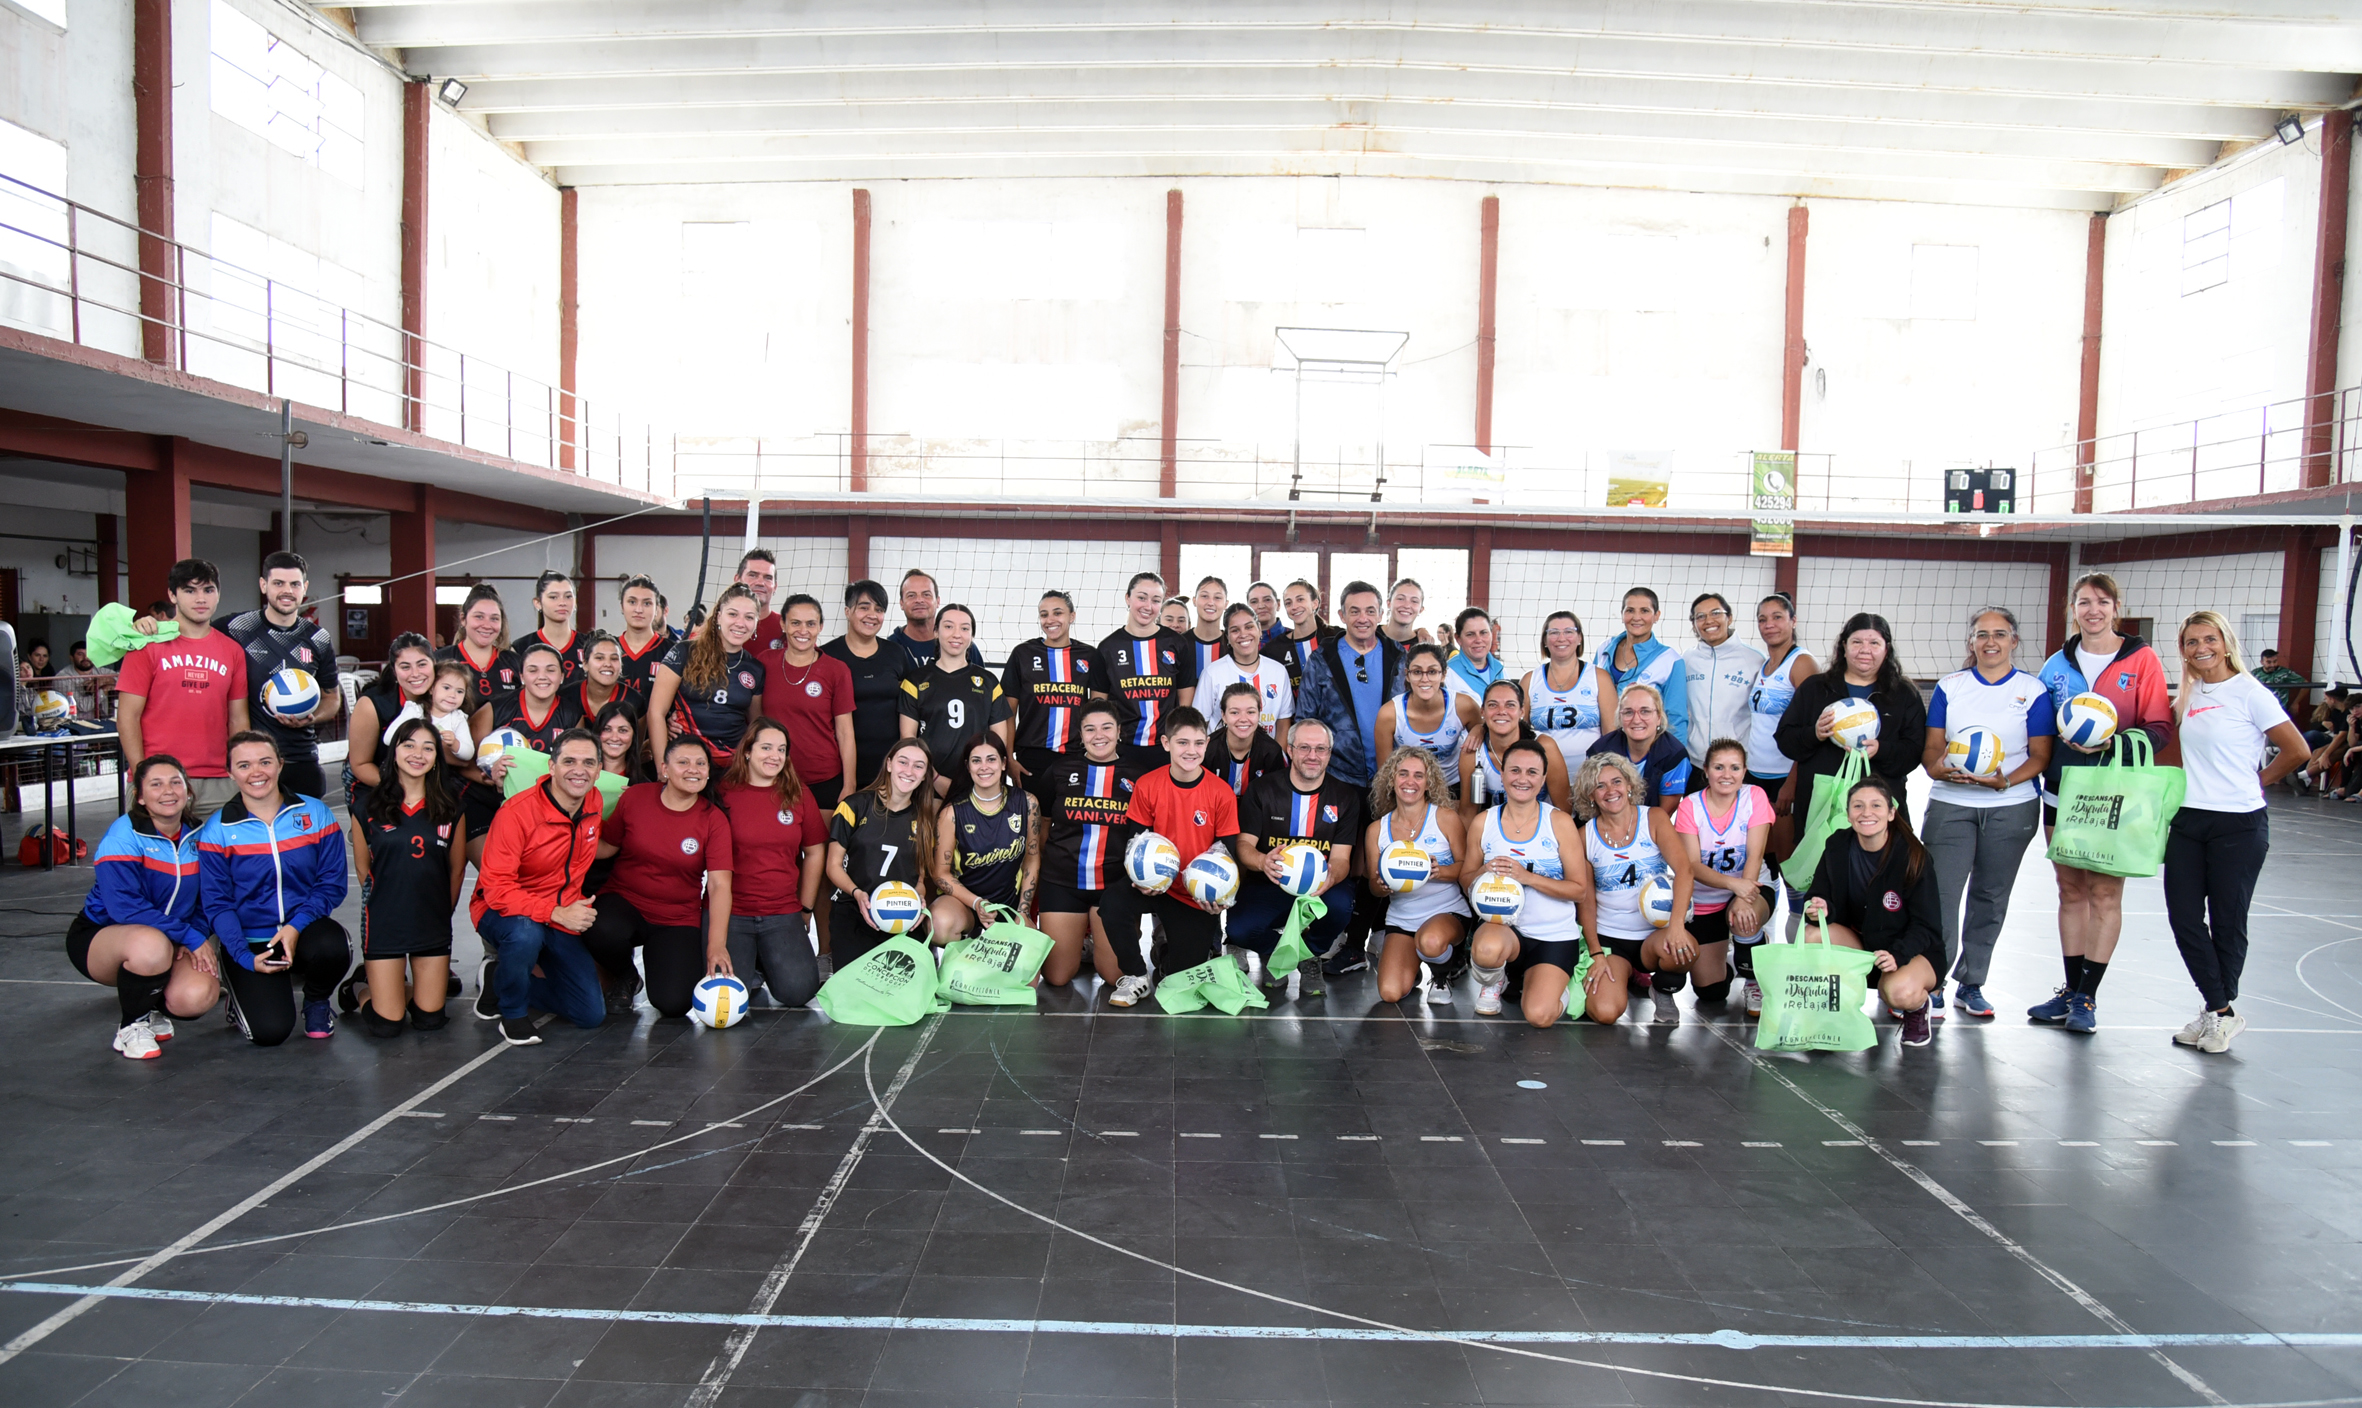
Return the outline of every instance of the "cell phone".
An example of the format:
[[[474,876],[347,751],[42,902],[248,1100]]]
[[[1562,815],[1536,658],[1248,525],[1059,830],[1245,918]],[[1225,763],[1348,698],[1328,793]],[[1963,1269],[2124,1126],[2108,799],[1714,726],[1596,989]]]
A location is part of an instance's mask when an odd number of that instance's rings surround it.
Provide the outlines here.
[[[291,962],[291,956],[283,951],[279,940],[275,938],[255,950],[253,955],[258,967],[266,963],[277,966],[283,966]]]

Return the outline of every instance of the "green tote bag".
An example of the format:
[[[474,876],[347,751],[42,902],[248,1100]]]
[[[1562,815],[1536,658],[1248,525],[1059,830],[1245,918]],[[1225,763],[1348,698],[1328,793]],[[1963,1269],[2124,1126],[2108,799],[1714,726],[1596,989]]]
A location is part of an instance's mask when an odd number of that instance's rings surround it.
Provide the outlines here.
[[[1791,877],[1796,889],[1808,889],[1828,839],[1847,826],[1846,798],[1852,787],[1866,775],[1869,763],[1867,755],[1859,751],[1849,751],[1835,774],[1815,779],[1808,815],[1804,818],[1795,851],[1780,864],[1783,875]]]
[[[946,945],[938,975],[940,996],[960,1005],[1003,1005],[1032,1007],[1036,1005],[1035,980],[1054,943],[1048,935],[1022,924],[1011,910],[992,904],[987,910],[994,921],[978,935]]]
[[[1755,1042],[1758,1049],[1789,1051],[1851,1051],[1872,1048],[1877,1040],[1873,1023],[1863,1012],[1868,978],[1876,964],[1871,952],[1829,944],[1825,919],[1819,922],[1820,941],[1804,939],[1792,944],[1766,943],[1757,946],[1754,965],[1764,999]]]
[[[834,1021],[850,1025],[905,1026],[950,1005],[937,995],[937,964],[927,945],[907,937],[894,937],[885,941],[830,977],[814,997],[812,1005],[821,1009]]]
[[[2154,764],[2152,743],[2145,731],[2134,729],[2117,735],[2109,761],[2098,765],[2062,769],[2056,824],[2046,856],[2053,862],[2096,873],[2120,877],[2147,877],[2157,874],[2162,864],[2171,820],[2183,804],[2186,777],[2180,768]]]

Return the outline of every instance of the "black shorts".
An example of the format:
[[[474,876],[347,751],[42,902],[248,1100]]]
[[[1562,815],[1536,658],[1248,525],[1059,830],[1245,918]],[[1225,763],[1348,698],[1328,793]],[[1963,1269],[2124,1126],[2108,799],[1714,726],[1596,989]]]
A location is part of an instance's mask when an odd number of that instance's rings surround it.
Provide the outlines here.
[[[1602,947],[1614,956],[1622,959],[1636,971],[1647,971],[1642,962],[1641,951],[1646,939],[1631,939],[1603,935],[1600,940]]]
[[[1083,890],[1054,881],[1040,881],[1037,893],[1040,914],[1086,914],[1098,909],[1103,891]]]
[[[1018,762],[1028,776],[1047,772],[1060,762],[1075,755],[1041,747],[1021,746],[1016,751]]]
[[[463,818],[471,841],[487,836],[494,817],[505,800],[497,788],[471,782],[461,790],[460,797]]]
[[[1126,742],[1118,744],[1119,756],[1123,762],[1130,764],[1144,773],[1169,765],[1170,760],[1169,752],[1162,744],[1135,744]]]
[[[2046,835],[2056,828],[2057,817],[2057,807],[2046,802],[2042,806],[2042,824]]]
[[[841,799],[844,782],[842,775],[818,781],[808,781],[803,784],[812,795],[818,811],[824,821],[833,811]]]
[[[1581,964],[1586,945],[1582,939],[1558,940],[1529,940],[1521,937],[1519,956],[1507,966],[1510,972],[1521,976],[1525,970],[1538,966],[1553,966],[1571,976]]]
[[[91,976],[87,967],[88,955],[93,942],[103,926],[90,919],[86,912],[77,911],[69,925],[65,937],[66,953],[75,970],[87,979]]]

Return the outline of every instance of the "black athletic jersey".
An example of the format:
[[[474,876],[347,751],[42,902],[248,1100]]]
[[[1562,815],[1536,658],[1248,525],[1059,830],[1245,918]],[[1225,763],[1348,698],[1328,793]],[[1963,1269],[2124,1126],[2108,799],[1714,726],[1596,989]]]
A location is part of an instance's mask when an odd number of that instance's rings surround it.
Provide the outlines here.
[[[1209,642],[1197,636],[1194,630],[1182,636],[1185,642],[1190,648],[1192,682],[1203,674],[1208,667],[1228,654],[1229,650],[1226,635]]]
[[[618,637],[622,658],[622,668],[617,685],[619,692],[633,699],[637,708],[644,712],[653,677],[654,668],[674,646],[678,638],[674,633],[660,628],[655,631],[644,649],[636,655],[627,642]]]
[[[1033,799],[1021,790],[1006,794],[997,810],[986,814],[969,799],[953,804],[955,852],[951,864],[963,884],[980,897],[1014,907],[1021,884],[1027,840],[1026,830],[1034,811]]]
[[[1231,751],[1231,740],[1226,729],[1218,729],[1210,741],[1204,766],[1223,780],[1242,796],[1251,784],[1274,771],[1285,771],[1288,765],[1285,753],[1273,738],[1259,727],[1253,732],[1247,758],[1236,758]]]
[[[931,665],[906,673],[900,683],[899,716],[917,721],[917,736],[924,741],[937,772],[949,774],[957,771],[957,756],[963,744],[1004,717],[1007,711],[1000,682],[985,668],[973,665],[949,672]]]
[[[584,632],[576,628],[562,646],[542,628],[518,641],[517,648],[521,651],[524,645],[539,640],[556,650],[563,666],[563,680],[569,684],[579,678],[584,654]]]
[[[1363,790],[1329,776],[1312,792],[1297,791],[1291,773],[1283,767],[1250,784],[1239,800],[1240,830],[1266,852],[1293,841],[1308,842],[1325,856],[1333,845],[1357,845],[1363,840]],[[1254,871],[1244,878],[1250,883],[1270,884]]]
[[[577,701],[569,697],[574,692],[562,688],[551,702],[547,712],[537,717],[530,712],[529,700],[520,693],[496,702],[491,706],[491,717],[494,728],[510,728],[523,735],[534,752],[553,754],[557,739],[569,730],[581,726],[583,717]]]
[[[899,737],[901,682],[908,658],[899,647],[881,638],[869,656],[854,654],[845,636],[824,643],[821,652],[844,663],[853,680],[853,725],[856,754],[855,777],[846,785],[859,788],[874,780],[886,752]]]
[[[660,662],[681,677],[670,716],[676,735],[698,738],[718,764],[729,762],[752,717],[755,701],[760,693],[765,673],[759,659],[749,650],[732,651],[725,656],[719,680],[701,689],[693,688],[687,678],[687,661],[694,648],[694,638],[682,637]]]
[[[517,694],[519,687],[519,659],[513,649],[499,652],[487,663],[480,666],[462,645],[455,644],[434,652],[436,662],[459,661],[468,671],[468,709],[471,713],[477,708]]]
[[[605,706],[592,704],[588,697],[589,679],[579,679],[562,687],[558,697],[572,705],[582,722],[587,726]],[[644,714],[646,701],[644,696],[636,696],[626,689],[623,681],[619,679],[612,702],[622,702],[635,717]]]
[[[1284,630],[1262,651],[1266,655],[1279,655],[1283,658],[1292,689],[1301,690],[1305,670],[1312,656],[1323,643],[1343,636],[1342,628],[1322,624],[1311,638],[1299,640]]]
[[[1121,858],[1116,841],[1143,769],[1119,759],[1104,764],[1073,756],[1027,778],[1027,787],[1040,807],[1045,822],[1041,879],[1085,891],[1101,890],[1120,870]]]
[[[920,868],[919,834],[920,809],[914,801],[898,811],[888,811],[880,794],[865,790],[843,797],[832,814],[828,840],[845,848],[844,869],[859,890],[870,891],[888,881],[902,881],[925,893]]]
[[[1065,753],[1080,753],[1079,711],[1090,695],[1105,693],[1105,672],[1094,648],[1080,643],[1053,648],[1040,636],[1020,644],[1011,653],[1002,680],[1002,692],[1011,701],[1017,720],[1015,746]]]
[[[1127,627],[1104,638],[1098,649],[1105,674],[1107,692],[1118,713],[1121,742],[1141,746],[1160,746],[1163,720],[1179,702],[1176,697],[1181,689],[1194,687],[1197,676],[1194,654],[1182,634],[1160,629],[1151,637],[1134,636]]]
[[[264,689],[271,675],[282,669],[301,669],[314,677],[324,701],[340,688],[334,647],[326,630],[318,622],[299,616],[290,628],[275,627],[263,610],[258,609],[233,615],[220,629],[245,650],[249,713],[252,727],[274,738],[284,761],[312,760],[317,758],[316,727],[291,728],[279,722],[263,704]]]
[[[396,822],[367,819],[361,826],[369,850],[370,876],[363,912],[363,939],[365,956],[373,939],[393,954],[448,946],[451,941],[453,906],[450,884],[450,852],[459,824],[457,820],[436,823],[429,818],[424,802],[407,805]]]

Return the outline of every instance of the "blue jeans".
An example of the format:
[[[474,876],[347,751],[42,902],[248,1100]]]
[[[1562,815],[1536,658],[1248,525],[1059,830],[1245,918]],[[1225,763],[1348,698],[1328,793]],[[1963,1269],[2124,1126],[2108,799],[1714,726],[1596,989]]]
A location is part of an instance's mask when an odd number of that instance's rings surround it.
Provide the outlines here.
[[[1242,884],[1240,894],[1228,916],[1226,941],[1269,958],[1278,940],[1295,898],[1274,884],[1251,880]],[[1347,880],[1321,894],[1327,913],[1303,927],[1302,940],[1314,955],[1324,955],[1342,935],[1352,916],[1356,898],[1354,882]]]
[[[488,911],[476,929],[496,960],[495,989],[502,1017],[523,1019],[531,1006],[555,1013],[581,1028],[597,1028],[606,1020],[605,1000],[597,967],[578,935],[522,917]],[[533,976],[536,965],[543,975]]]

